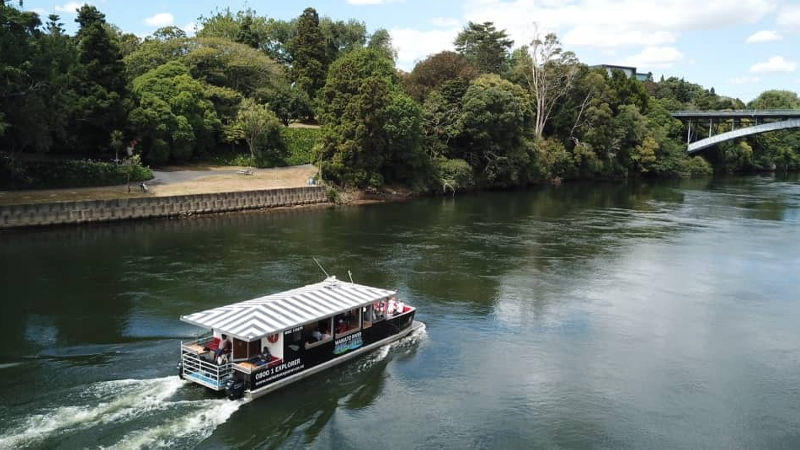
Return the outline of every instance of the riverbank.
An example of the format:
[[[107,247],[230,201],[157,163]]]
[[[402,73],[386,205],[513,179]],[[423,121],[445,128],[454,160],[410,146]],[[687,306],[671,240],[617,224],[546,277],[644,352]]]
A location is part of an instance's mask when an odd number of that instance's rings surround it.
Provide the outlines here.
[[[0,228],[11,228],[62,225],[168,217],[177,217],[201,214],[320,204],[330,202],[326,188],[319,186],[304,187],[170,196],[159,196],[102,200],[74,201],[6,205],[0,206]]]
[[[73,188],[36,190],[0,191],[0,206],[9,205],[48,203],[72,201],[115,200],[215,193],[266,190],[271,189],[306,187],[308,179],[315,177],[316,169],[311,163],[306,165],[264,169],[255,169],[233,166],[212,166],[204,165],[172,166],[153,171],[155,178],[145,183],[147,187],[147,192],[142,191],[138,183],[133,184],[129,193],[126,185],[83,188]]]
[[[129,193],[126,185],[94,188],[86,188],[16,191],[0,191],[0,228],[58,225],[178,216],[283,207],[291,207],[329,203],[327,189],[319,186],[307,186],[308,179],[315,175],[316,169],[311,165],[269,169],[252,169],[241,167],[193,166],[170,167],[155,172],[156,176],[143,191],[137,183]]]

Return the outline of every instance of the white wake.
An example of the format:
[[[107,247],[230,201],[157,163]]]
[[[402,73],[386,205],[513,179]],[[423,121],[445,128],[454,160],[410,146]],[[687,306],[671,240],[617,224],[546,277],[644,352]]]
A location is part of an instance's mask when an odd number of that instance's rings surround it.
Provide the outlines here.
[[[21,419],[0,437],[0,448],[18,448],[36,445],[47,439],[103,425],[119,425],[160,412],[177,408],[190,410],[185,414],[124,437],[116,446],[128,448],[141,448],[170,445],[166,435],[179,437],[196,435],[201,440],[208,436],[217,426],[225,421],[242,403],[225,400],[201,400],[191,401],[170,399],[186,383],[175,376],[161,378],[138,380],[117,380],[93,383],[78,393],[76,401],[79,405],[57,407],[45,412],[36,412]]]

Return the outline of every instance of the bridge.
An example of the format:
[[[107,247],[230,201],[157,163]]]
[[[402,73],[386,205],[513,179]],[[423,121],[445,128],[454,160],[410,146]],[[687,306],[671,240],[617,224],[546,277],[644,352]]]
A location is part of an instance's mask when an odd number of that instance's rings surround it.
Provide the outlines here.
[[[674,118],[687,122],[687,153],[692,154],[726,141],[761,133],[793,128],[800,128],[800,110],[735,110],[731,111],[678,111],[671,113]],[[698,129],[701,124],[708,123],[708,137],[692,142],[692,126],[695,121]],[[714,135],[714,127],[715,121],[719,126],[730,123],[730,130]]]

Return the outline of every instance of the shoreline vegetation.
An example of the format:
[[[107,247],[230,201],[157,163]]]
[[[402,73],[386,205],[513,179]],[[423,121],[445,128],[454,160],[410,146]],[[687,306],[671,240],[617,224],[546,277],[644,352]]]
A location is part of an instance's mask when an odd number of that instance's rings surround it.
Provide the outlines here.
[[[427,56],[408,73],[395,68],[396,51],[385,28],[367,34],[367,24],[356,19],[345,21],[322,17],[308,7],[295,20],[278,20],[252,10],[220,10],[199,18],[195,37],[172,25],[142,39],[115,26],[94,6],[84,5],[77,9],[78,32],[70,36],[57,14],[46,17],[22,9],[21,2],[1,1],[0,70],[6,81],[0,87],[0,189],[93,186],[150,179],[150,167],[199,162],[257,167],[278,167],[312,162],[319,170],[319,178],[346,199],[353,191],[451,195],[466,190],[505,189],[570,180],[705,176],[709,174],[800,170],[800,131],[773,132],[726,143],[692,158],[685,155],[685,128],[669,112],[683,109],[706,110],[800,108],[796,92],[767,90],[748,104],[679,78],[627,77],[622,71],[584,65],[552,34],[532,36],[531,42],[515,43],[491,22],[467,24],[454,41],[455,50]],[[699,138],[720,131],[701,125],[694,130]]]

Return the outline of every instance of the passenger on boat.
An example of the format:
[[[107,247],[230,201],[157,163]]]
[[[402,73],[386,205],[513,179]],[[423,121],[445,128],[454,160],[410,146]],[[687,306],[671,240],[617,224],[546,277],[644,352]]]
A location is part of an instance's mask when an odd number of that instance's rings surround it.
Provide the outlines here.
[[[218,345],[218,348],[214,351],[214,355],[215,359],[223,355],[231,352],[232,346],[232,342],[228,338],[226,334],[222,334],[221,339]]]

